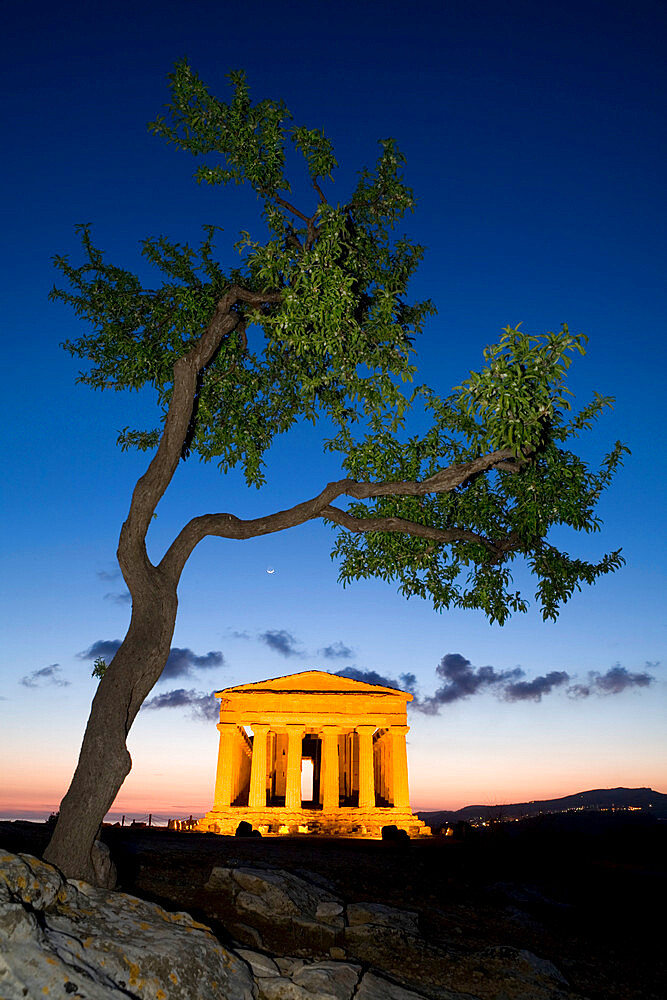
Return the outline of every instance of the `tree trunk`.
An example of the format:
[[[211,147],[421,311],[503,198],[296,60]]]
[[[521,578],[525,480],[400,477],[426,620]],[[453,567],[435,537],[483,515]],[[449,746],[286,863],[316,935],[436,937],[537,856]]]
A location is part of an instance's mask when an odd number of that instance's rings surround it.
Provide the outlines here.
[[[177,603],[176,584],[167,583],[152,566],[145,581],[150,584],[133,595],[133,611],[128,633],[102,678],[92,703],[76,770],[69,788],[61,803],[59,816],[51,839],[44,853],[44,859],[55,865],[67,876],[98,884],[101,880],[94,845],[104,818],[131,769],[131,758],[126,746],[126,737],[141,705],[159,678],[168,657],[176,619]]]

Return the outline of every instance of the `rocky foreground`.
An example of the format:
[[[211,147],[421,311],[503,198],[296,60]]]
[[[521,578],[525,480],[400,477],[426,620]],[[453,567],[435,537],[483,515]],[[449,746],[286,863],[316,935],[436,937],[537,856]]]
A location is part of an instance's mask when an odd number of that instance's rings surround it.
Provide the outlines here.
[[[577,842],[578,868],[570,854],[572,843],[561,837],[562,857],[542,856],[540,879],[524,849],[519,873],[511,844],[465,845],[437,842],[401,845],[374,842],[250,841],[152,831],[104,831],[119,866],[121,891],[112,892],[65,879],[56,870],[28,854],[3,852],[0,858],[0,997],[148,998],[175,1000],[219,997],[236,1000],[450,1000],[663,1000],[665,983],[660,929],[648,911],[653,896],[663,905],[664,870],[650,867],[665,830],[639,839],[647,848],[643,866],[613,866],[604,858],[586,859],[581,840]],[[17,833],[0,826],[0,841],[19,848]],[[540,854],[550,841],[540,839]]]

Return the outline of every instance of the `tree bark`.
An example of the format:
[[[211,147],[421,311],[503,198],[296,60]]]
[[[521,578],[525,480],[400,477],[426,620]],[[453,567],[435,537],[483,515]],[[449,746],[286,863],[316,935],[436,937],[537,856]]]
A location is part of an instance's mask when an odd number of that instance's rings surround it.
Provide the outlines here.
[[[100,880],[95,857],[95,844],[102,822],[131,768],[131,758],[126,745],[127,734],[143,702],[161,674],[169,654],[176,619],[177,603],[176,584],[164,580],[158,570],[152,568],[145,575],[145,587],[135,589],[131,622],[126,636],[101,680],[93,700],[76,769],[69,788],[61,803],[59,816],[51,839],[44,853],[44,859],[55,865],[67,876],[98,884]]]

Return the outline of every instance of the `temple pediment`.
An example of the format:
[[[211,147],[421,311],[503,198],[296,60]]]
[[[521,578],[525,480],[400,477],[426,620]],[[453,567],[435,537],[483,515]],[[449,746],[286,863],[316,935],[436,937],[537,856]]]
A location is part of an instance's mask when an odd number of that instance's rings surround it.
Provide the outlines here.
[[[214,693],[217,698],[233,694],[255,693],[266,692],[325,694],[343,693],[348,694],[386,694],[394,696],[398,695],[406,701],[412,700],[412,695],[392,687],[371,684],[333,674],[319,670],[307,670],[260,681],[238,685]]]

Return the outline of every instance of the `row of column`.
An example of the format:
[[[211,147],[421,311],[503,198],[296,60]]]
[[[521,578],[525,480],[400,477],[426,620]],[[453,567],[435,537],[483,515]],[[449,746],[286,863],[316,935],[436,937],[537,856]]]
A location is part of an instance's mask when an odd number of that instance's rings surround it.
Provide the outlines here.
[[[405,736],[410,728],[406,726],[394,726],[389,729],[377,731],[374,742],[374,773],[375,789],[383,801],[391,801],[395,808],[409,808],[407,757]]]
[[[357,725],[359,760],[359,787],[358,808],[373,809],[376,803],[376,789],[382,798],[393,803],[395,808],[409,808],[406,736],[409,726],[395,726],[379,732],[375,740],[376,724]],[[233,724],[217,725],[221,734],[215,800],[215,806],[222,809],[231,805],[247,777],[244,764],[249,754],[249,741],[243,730]],[[341,730],[337,725],[323,725],[321,729],[322,750],[320,771],[323,811],[339,809],[340,786],[338,740]],[[250,764],[248,808],[266,809],[267,737],[272,727],[267,724],[252,725],[254,735]],[[287,747],[285,809],[298,811],[301,807],[302,742],[305,732],[304,725],[286,725],[288,737]]]
[[[252,727],[254,733],[250,780],[249,799],[248,804],[249,808],[266,808],[267,738],[271,726],[257,724]],[[285,807],[293,810],[301,808],[301,781],[302,743],[305,727],[297,725],[288,725],[286,728],[288,733],[286,778]]]
[[[251,773],[251,765],[253,754],[252,745],[244,730],[239,726],[232,724],[218,724],[217,728],[220,733],[220,741],[217,765],[215,792],[215,804],[229,806],[235,801],[247,784]]]

